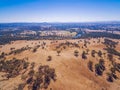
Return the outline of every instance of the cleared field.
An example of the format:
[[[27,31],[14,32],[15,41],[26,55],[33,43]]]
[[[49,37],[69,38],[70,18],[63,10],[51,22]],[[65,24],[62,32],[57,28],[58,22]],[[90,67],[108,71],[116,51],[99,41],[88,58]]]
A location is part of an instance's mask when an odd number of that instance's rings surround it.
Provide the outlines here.
[[[57,30],[59,31],[52,30],[54,31],[41,31],[40,34],[41,32],[40,36],[50,36],[48,35],[53,36],[55,35],[56,36],[60,36],[69,37],[67,36],[74,37],[77,33],[76,32],[72,32],[61,30]]]

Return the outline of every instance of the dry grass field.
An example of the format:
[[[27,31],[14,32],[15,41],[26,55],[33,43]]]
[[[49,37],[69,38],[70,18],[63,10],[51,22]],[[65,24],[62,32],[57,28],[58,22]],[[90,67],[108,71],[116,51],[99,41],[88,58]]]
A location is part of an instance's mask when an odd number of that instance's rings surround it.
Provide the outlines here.
[[[112,44],[110,43],[109,42],[107,46],[105,43],[105,38],[98,38],[94,39],[92,38],[90,39],[86,39],[64,40],[39,40],[27,41],[23,40],[19,41],[14,41],[9,44],[3,45],[0,46],[0,54],[1,56],[0,61],[5,61],[2,63],[8,62],[11,60],[21,60],[21,62],[17,61],[15,61],[20,63],[25,62],[23,63],[28,62],[29,64],[26,68],[22,68],[21,64],[19,65],[19,69],[15,69],[13,68],[17,66],[17,64],[12,64],[13,67],[10,73],[6,68],[8,64],[4,64],[4,66],[0,63],[0,75],[0,90],[120,90],[120,40],[114,39],[107,39],[113,42]],[[41,82],[40,86],[36,88],[35,85],[39,85],[37,84],[41,81]],[[33,69],[33,71],[29,76],[29,72],[32,71]],[[19,85],[24,83],[23,87]],[[107,49],[109,49],[112,48],[111,52]],[[37,78],[39,77],[40,74],[42,78]],[[46,79],[47,74],[49,77]],[[12,75],[8,75],[12,73],[14,74]],[[42,69],[39,68],[41,65]],[[44,68],[45,65],[49,65],[45,67]],[[39,73],[39,75],[37,71],[41,72]],[[115,43],[115,48],[114,45],[114,41]],[[43,81],[40,79],[43,78]],[[32,77],[32,79],[29,78]]]

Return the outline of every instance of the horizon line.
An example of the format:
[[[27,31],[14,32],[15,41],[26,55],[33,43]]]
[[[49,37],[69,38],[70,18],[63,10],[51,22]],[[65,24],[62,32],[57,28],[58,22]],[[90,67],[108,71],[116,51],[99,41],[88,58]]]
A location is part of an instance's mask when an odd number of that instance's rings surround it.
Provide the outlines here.
[[[20,21],[7,22],[0,22],[1,23],[93,23],[106,22],[120,22],[120,20],[109,20],[107,21],[65,21],[67,22],[63,21],[48,21],[36,22],[38,21],[34,22],[25,21],[21,21],[19,22]]]

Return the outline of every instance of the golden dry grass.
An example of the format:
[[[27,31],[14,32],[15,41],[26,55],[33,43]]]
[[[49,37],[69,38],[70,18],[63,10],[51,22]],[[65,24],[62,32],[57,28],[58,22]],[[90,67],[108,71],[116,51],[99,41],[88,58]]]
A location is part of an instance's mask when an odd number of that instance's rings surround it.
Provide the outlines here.
[[[33,53],[32,50],[27,50],[19,54],[14,55],[14,54],[7,56],[6,55],[6,60],[9,60],[13,58],[14,57],[20,59],[26,58],[27,57],[29,62],[35,62],[36,64],[35,68],[39,65],[48,65],[53,68],[55,68],[55,69],[57,76],[57,81],[55,82],[52,81],[48,89],[49,90],[52,88],[52,90],[120,90],[120,81],[119,79],[112,83],[108,83],[110,82],[106,81],[106,77],[105,72],[106,74],[109,70],[109,65],[110,63],[107,57],[107,55],[103,56],[103,57],[105,61],[106,70],[103,75],[104,76],[96,76],[95,73],[90,71],[87,66],[88,61],[90,60],[95,64],[99,62],[97,61],[101,58],[96,55],[96,57],[95,58],[91,56],[91,50],[95,50],[97,51],[101,50],[104,53],[108,53],[102,48],[105,48],[105,44],[104,46],[101,42],[105,41],[104,40],[104,38],[100,38],[100,43],[97,43],[98,39],[94,39],[86,40],[90,42],[91,43],[87,45],[87,48],[83,47],[82,49],[82,47],[84,44],[84,39],[74,40],[67,40],[68,41],[74,43],[74,42],[79,44],[80,48],[72,47],[66,47],[66,49],[62,49],[62,50],[59,57],[56,52],[55,47],[58,45],[63,42],[66,42],[66,40],[62,40],[57,40],[58,42],[51,40],[46,40],[20,41],[16,41],[10,44],[7,44],[1,47],[0,50],[2,52],[9,53],[11,48],[19,49],[26,46],[27,45],[31,47],[35,47],[37,45],[41,45],[41,43],[45,42],[46,44],[45,50],[44,48],[43,50],[41,46],[39,49],[38,47],[37,52]],[[4,81],[0,81],[0,90],[14,90],[15,87],[22,82],[20,75],[14,78],[10,78],[9,80]],[[83,51],[86,51],[86,49],[89,49],[88,56],[87,54],[87,59],[85,60],[82,59],[81,55]],[[117,49],[120,53],[120,42],[119,40],[115,40],[113,41],[118,41],[119,43],[116,48],[116,51]],[[74,56],[74,51],[77,50],[79,51],[79,56],[77,57]],[[120,63],[120,60],[117,59],[119,58],[118,56],[114,56],[114,58],[116,61],[116,62]],[[52,56],[52,60],[51,61],[47,61],[48,56]],[[120,79],[120,73],[116,73],[119,77]],[[1,76],[4,73],[0,73]],[[2,77],[0,77],[0,80],[2,80]],[[24,90],[27,90],[27,88],[24,88]],[[77,42],[80,41],[79,43]]]

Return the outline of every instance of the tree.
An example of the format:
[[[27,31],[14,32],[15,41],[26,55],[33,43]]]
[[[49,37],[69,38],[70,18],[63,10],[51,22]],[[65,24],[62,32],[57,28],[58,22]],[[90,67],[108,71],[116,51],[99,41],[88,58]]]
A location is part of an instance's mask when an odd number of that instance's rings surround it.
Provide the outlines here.
[[[104,61],[104,59],[100,59],[99,61],[100,67],[103,71],[105,70]]]
[[[89,60],[88,65],[89,70],[93,72],[93,63],[94,62],[90,61]]]
[[[4,58],[5,57],[5,53],[3,51],[0,56],[0,58]]]
[[[92,50],[91,55],[92,57],[96,57],[95,56],[96,51],[94,50]]]
[[[11,51],[16,49],[14,48],[10,48]]]
[[[98,54],[99,55],[97,56],[102,57],[102,53],[99,49]]]
[[[107,81],[112,82],[113,82],[113,78],[110,73],[107,73]]]
[[[112,54],[108,54],[108,59],[111,61],[113,61],[113,55]]]
[[[32,62],[31,65],[30,69],[33,69],[35,66],[35,62]]]
[[[79,53],[76,49],[74,52],[74,56],[78,57],[79,55]]]
[[[97,75],[102,75],[103,73],[100,67],[100,64],[95,64],[95,71]]]
[[[95,64],[95,70],[96,74],[101,76],[102,75],[104,70],[105,70],[104,61],[103,59],[100,59],[98,64]]]
[[[25,83],[21,83],[23,84],[19,84],[17,90],[23,90],[25,86]]]
[[[24,59],[22,60],[16,59],[12,59],[14,60],[10,60],[4,61],[6,60],[0,61],[1,65],[0,63],[0,72],[5,72],[5,75],[4,75],[7,79],[15,77],[19,75],[21,71],[22,72],[24,70],[26,70],[28,68],[29,64],[28,62],[24,61]]]
[[[86,51],[88,54],[90,50],[88,49],[86,49]]]
[[[66,46],[63,46],[64,49],[66,49]]]
[[[56,81],[56,77],[55,70],[54,68],[51,68],[47,65],[43,65],[45,66],[39,66],[38,70],[35,71],[37,72],[30,71],[27,76],[27,78],[28,79],[24,80],[26,84],[28,87],[28,89],[33,90],[35,90],[44,89],[42,88],[47,89],[51,81],[51,80]],[[30,72],[30,76],[29,74]]]
[[[109,39],[104,39],[104,43],[102,43],[106,45],[106,47],[111,48],[115,48],[118,43],[118,42],[113,41]]]
[[[59,54],[62,52],[59,50],[57,50],[58,56],[61,56]]]
[[[87,57],[85,51],[83,51],[82,55],[82,59],[87,59]]]
[[[47,61],[51,61],[52,59],[51,55],[50,57],[49,55]]]

